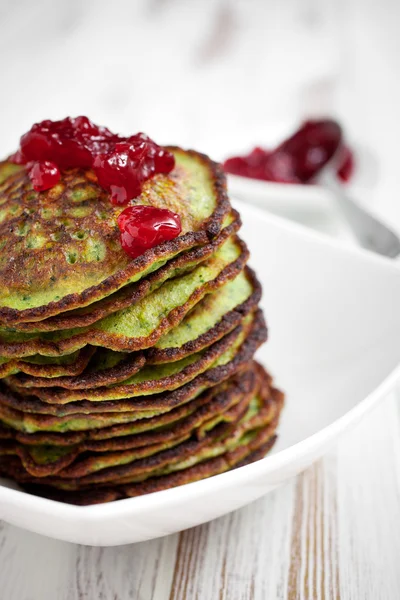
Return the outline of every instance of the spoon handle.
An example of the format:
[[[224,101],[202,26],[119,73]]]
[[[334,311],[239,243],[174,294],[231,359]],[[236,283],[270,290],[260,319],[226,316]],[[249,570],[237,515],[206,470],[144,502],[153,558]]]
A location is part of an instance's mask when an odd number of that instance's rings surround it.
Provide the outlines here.
[[[355,236],[362,247],[379,254],[392,258],[394,258],[400,254],[400,239],[393,231],[359,205],[356,201],[352,199],[337,180],[336,175],[331,170],[322,173],[318,181],[321,185],[330,191],[337,205],[346,219]]]

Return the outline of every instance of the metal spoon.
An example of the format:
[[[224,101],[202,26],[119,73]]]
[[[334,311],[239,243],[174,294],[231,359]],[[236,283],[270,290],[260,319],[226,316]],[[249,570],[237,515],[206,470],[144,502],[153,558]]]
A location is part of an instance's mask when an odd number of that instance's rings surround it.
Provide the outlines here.
[[[340,163],[341,153],[340,147],[338,150],[319,172],[317,178],[317,182],[330,191],[337,205],[340,209],[361,246],[369,250],[388,257],[393,258],[397,257],[400,253],[400,238],[389,228],[363,208],[354,200],[349,196],[343,185],[340,184],[336,175],[337,167]]]

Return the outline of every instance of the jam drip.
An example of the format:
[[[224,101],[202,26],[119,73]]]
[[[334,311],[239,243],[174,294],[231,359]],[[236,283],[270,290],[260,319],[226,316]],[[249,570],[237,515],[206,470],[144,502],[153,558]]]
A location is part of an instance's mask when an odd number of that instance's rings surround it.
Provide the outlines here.
[[[149,206],[139,205],[126,207],[118,217],[118,224],[121,234],[121,244],[126,253],[134,258],[142,254],[148,249],[154,247],[162,242],[176,238],[181,232],[181,223],[179,215],[167,209],[162,209]]]
[[[290,183],[305,184],[311,182],[340,146],[343,154],[342,162],[337,172],[339,177],[344,181],[348,181],[352,175],[354,167],[354,161],[350,149],[343,145],[343,135],[340,125],[332,120],[308,120],[293,135],[271,151],[256,147],[246,156],[233,157],[226,160],[223,166],[226,172],[252,178],[282,183]]]
[[[167,174],[174,168],[174,156],[142,133],[126,137],[116,135],[106,128],[95,125],[85,116],[74,118],[68,117],[59,121],[46,120],[33,125],[29,132],[21,137],[19,150],[10,160],[18,164],[26,165],[34,189],[41,192],[51,188],[57,184],[63,170],[71,168],[92,168],[96,174],[100,185],[110,193],[111,202],[116,205],[126,205],[132,199],[140,195],[144,183],[158,173]],[[181,233],[180,216],[166,209],[138,205],[126,208],[118,217],[118,224],[121,234],[121,245],[128,255],[135,258],[146,250],[165,241],[173,239]]]

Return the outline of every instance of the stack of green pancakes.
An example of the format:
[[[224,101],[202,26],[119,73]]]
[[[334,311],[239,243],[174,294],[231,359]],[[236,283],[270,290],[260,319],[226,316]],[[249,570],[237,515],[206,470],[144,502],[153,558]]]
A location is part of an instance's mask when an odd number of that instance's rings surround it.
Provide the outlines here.
[[[229,203],[224,175],[218,166],[203,155],[171,147],[177,165],[169,175],[158,175],[145,183],[142,194],[133,203],[170,209],[180,215],[183,230],[179,237],[156,246],[133,260],[121,248],[117,218],[123,208],[111,204],[108,195],[98,184],[92,171],[73,169],[65,172],[57,185],[45,192],[34,192],[25,168],[5,162],[0,164],[0,475],[15,481],[30,492],[71,503],[84,504],[114,500],[161,490],[218,474],[261,458],[273,445],[283,398],[264,369],[252,359],[257,349],[267,338],[266,324],[258,305],[262,291],[255,274],[247,265],[248,250],[238,235],[240,219]]]

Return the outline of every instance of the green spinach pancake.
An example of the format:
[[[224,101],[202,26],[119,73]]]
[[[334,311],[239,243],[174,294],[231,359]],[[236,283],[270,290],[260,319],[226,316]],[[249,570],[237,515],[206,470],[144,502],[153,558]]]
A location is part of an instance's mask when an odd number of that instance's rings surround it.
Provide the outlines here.
[[[265,369],[253,359],[258,348],[267,340],[268,332],[260,304],[261,286],[254,271],[247,265],[249,251],[239,236],[240,215],[231,207],[222,168],[204,155],[174,147],[163,148],[142,134],[123,139],[81,117],[37,124],[23,136],[17,153],[0,163],[0,476],[15,480],[25,491],[59,501],[85,505],[118,500],[188,484],[261,459],[273,447],[284,398]]]

